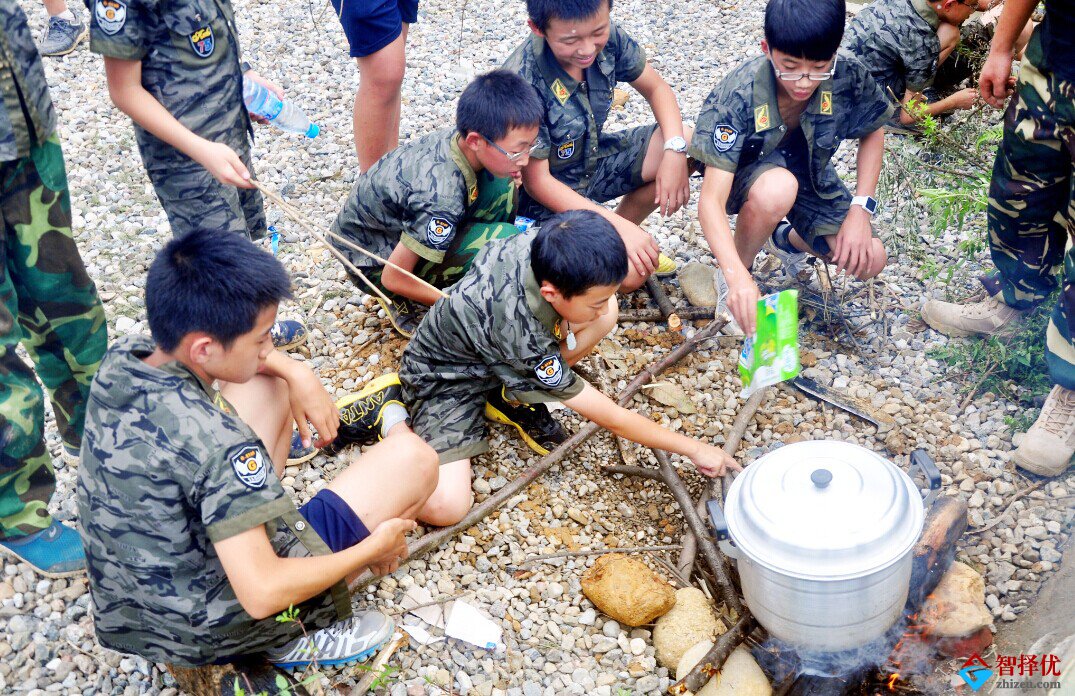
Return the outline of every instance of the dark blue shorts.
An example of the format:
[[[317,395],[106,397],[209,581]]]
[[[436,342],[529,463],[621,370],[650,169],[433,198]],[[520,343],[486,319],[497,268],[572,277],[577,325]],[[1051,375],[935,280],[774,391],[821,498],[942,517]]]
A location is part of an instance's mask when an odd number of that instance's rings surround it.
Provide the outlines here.
[[[331,0],[331,3],[342,26],[350,47],[350,56],[356,58],[368,56],[389,45],[401,35],[403,23],[412,24],[417,21],[418,0]]]
[[[368,537],[370,532],[351,507],[334,492],[326,488],[318,492],[311,500],[301,507],[299,511],[303,517],[316,531],[334,553],[352,547]]]

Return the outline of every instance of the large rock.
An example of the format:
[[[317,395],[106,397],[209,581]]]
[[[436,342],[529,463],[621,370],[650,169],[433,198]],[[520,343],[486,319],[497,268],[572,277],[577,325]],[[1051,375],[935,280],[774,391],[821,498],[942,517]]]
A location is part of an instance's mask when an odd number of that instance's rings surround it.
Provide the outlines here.
[[[703,641],[711,641],[726,630],[717,618],[707,597],[702,591],[694,587],[686,587],[675,591],[675,606],[666,614],[658,619],[653,632],[653,642],[659,663],[670,670],[675,668],[689,648]]]
[[[747,650],[740,646],[733,651],[718,674],[696,692],[696,696],[771,696],[772,688],[763,671]],[[683,679],[714,644],[708,640],[697,644],[686,651],[676,669],[676,680]]]
[[[717,300],[714,284],[715,268],[712,266],[696,262],[692,262],[685,265],[678,273],[678,280],[683,294],[692,305],[703,307],[715,307]]]
[[[931,634],[938,637],[964,637],[979,631],[992,623],[992,616],[985,603],[984,581],[978,573],[963,563],[953,562],[943,576],[931,595],[927,597],[920,612],[920,620],[929,625]]]
[[[585,574],[581,582],[583,593],[598,609],[618,622],[632,627],[650,623],[670,610],[675,604],[675,591],[669,583],[659,576],[641,561],[622,554],[613,553],[601,556]]]

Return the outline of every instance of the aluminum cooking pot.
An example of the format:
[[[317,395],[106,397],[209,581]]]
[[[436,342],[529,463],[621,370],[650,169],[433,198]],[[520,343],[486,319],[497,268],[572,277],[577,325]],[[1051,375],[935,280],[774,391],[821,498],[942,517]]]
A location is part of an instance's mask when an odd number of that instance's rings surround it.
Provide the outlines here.
[[[913,550],[924,525],[925,509],[940,486],[940,473],[923,449],[911,453],[912,466],[921,467],[931,490],[925,504],[913,479],[889,461],[864,447],[842,442],[810,441],[787,445],[762,456],[737,476],[729,490],[723,511],[715,499],[707,505],[723,551],[737,560],[745,601],[758,621],[775,637],[803,650],[838,651],[859,647],[882,636],[898,619],[908,596]]]

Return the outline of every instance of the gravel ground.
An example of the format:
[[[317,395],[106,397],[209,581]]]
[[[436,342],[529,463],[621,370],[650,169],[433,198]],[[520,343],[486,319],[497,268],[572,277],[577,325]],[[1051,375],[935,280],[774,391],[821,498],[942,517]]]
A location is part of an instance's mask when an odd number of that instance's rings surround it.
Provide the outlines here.
[[[453,641],[398,653],[388,693],[585,694],[660,693],[671,681],[666,669],[656,667],[649,629],[625,629],[599,615],[580,592],[579,577],[593,558],[561,559],[516,572],[526,558],[567,548],[675,543],[682,524],[671,497],[655,482],[606,480],[598,466],[618,457],[611,438],[601,435],[449,547],[412,561],[404,570],[355,596],[355,604],[400,613],[399,601],[410,586],[424,587],[436,598],[463,593],[505,628],[506,652],[490,653]],[[1033,483],[1008,462],[1011,436],[1004,418],[1019,415],[1018,406],[986,394],[960,412],[961,388],[926,351],[948,340],[923,327],[916,314],[923,298],[944,290],[922,285],[918,263],[899,253],[870,294],[856,282],[846,292],[860,347],[814,316],[803,339],[805,375],[859,396],[896,423],[882,434],[846,415],[790,392],[777,391],[751,427],[738,454],[744,462],[796,439],[835,438],[888,452],[904,468],[910,448],[927,446],[943,470],[945,493],[969,500],[972,528],[1004,518],[986,532],[965,536],[959,554],[986,577],[989,606],[1000,625],[1022,613],[1057,564],[1072,521],[1073,474],[1047,482],[1010,505],[1013,496]],[[145,331],[142,291],[147,264],[170,230],[137,157],[131,125],[108,101],[101,62],[83,46],[72,55],[45,63],[64,138],[77,233],[85,260],[101,291],[113,335]],[[258,175],[319,223],[330,223],[358,172],[351,140],[351,106],[358,75],[328,3],[235,1],[246,59],[286,89],[323,128],[313,142],[259,128],[256,149]],[[6,562],[0,576],[0,690],[96,694],[177,693],[163,667],[102,649],[95,642],[85,579],[49,581],[35,576],[27,566]],[[470,74],[495,67],[526,34],[522,2],[424,0],[409,43],[401,136],[404,140],[451,123],[455,98]],[[303,354],[331,389],[342,395],[396,365],[401,346],[326,251],[270,208],[268,215],[282,233],[281,257],[293,274],[297,299],[284,313],[307,319],[313,334]],[[613,14],[646,48],[652,61],[676,90],[689,122],[717,79],[758,48],[763,2],[734,5],[617,0]],[[723,343],[693,357],[665,377],[689,393],[698,413],[685,415],[639,395],[635,406],[661,423],[719,442],[741,402],[732,344]],[[620,386],[677,340],[654,325],[622,327],[605,347],[613,383]],[[500,427],[492,428],[493,452],[475,465],[478,501],[502,487],[535,457]],[[692,207],[668,219],[651,218],[648,227],[680,262],[712,263]],[[287,469],[284,485],[301,504],[343,468],[346,454]],[[74,473],[57,459],[58,488],[51,507],[60,520],[75,522]],[[607,127],[626,127],[650,120],[645,103],[636,93]],[[884,230],[891,247],[903,250],[918,230]],[[40,4],[21,0],[36,28],[46,23]],[[332,684],[352,682],[356,673],[346,670],[327,675]],[[60,444],[49,426],[49,448],[57,456]]]

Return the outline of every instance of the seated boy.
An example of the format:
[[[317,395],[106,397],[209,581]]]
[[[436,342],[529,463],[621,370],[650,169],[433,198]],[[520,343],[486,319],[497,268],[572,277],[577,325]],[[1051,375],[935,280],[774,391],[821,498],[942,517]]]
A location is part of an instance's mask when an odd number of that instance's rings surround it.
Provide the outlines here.
[[[856,57],[873,76],[884,94],[899,105],[905,106],[912,99],[922,102],[921,91],[932,85],[940,66],[948,59],[960,41],[961,27],[978,7],[978,0],[876,0],[866,6],[849,22],[843,43],[844,49]],[[972,107],[977,99],[977,89],[967,86],[937,101],[923,104],[926,114],[937,115]],[[901,107],[897,118],[901,124],[911,124],[916,116]]]
[[[537,135],[543,107],[533,89],[510,71],[498,70],[480,76],[470,83],[459,98],[455,128],[437,131],[407,143],[385,155],[359,177],[332,228],[334,232],[412,272],[440,289],[451,285],[465,272],[477,251],[490,240],[519,233],[514,225],[517,200],[516,187]],[[390,305],[378,299],[394,327],[409,339],[427,307],[436,301],[440,295],[399,271],[334,240],[335,245],[394,301]],[[360,288],[369,291],[359,279],[353,278]]]
[[[759,292],[750,271],[754,258],[768,239],[790,275],[797,275],[808,253],[836,264],[837,269],[867,280],[886,266],[887,255],[870,222],[878,204],[874,199],[882,162],[884,126],[895,110],[870,75],[856,60],[836,56],[844,26],[845,0],[770,0],[765,10],[763,54],[738,66],[714,88],[701,108],[690,154],[706,166],[697,210],[702,230],[719,264],[717,276],[718,296],[726,293],[728,310],[745,333],[753,335]],[[830,161],[843,139],[858,139],[856,196],[852,197]],[[729,225],[730,214],[738,214],[734,238]]]
[[[376,611],[353,612],[345,581],[368,568],[379,574],[393,572],[406,554],[405,534],[416,527],[413,519],[437,484],[435,453],[407,428],[396,385],[379,380],[362,392],[368,416],[340,431],[333,402],[310,369],[274,350],[269,333],[280,301],[291,296],[284,267],[241,235],[196,231],[167,243],[150,267],[146,287],[146,310],[153,337],[127,336],[111,346],[92,386],[78,481],[79,512],[88,565],[97,636],[101,646],[184,667],[229,662],[249,654],[267,653],[270,661],[283,667],[301,666],[316,658],[322,664],[339,664],[366,657],[392,634],[392,621]],[[279,481],[294,422],[309,419],[325,442],[341,436],[355,442],[383,438],[297,511]],[[312,652],[296,623],[279,623],[273,617],[293,605],[313,640]]]
[[[651,273],[670,274],[677,268],[671,259],[660,254],[656,240],[639,226],[658,207],[666,217],[682,207],[689,200],[688,169],[686,152],[690,131],[684,127],[674,91],[647,61],[643,48],[610,19],[611,0],[526,0],[531,34],[504,64],[534,86],[543,101],[544,113],[538,144],[523,172],[524,189],[519,214],[541,221],[553,213],[577,209],[595,210],[613,224],[628,249],[629,269],[622,290],[638,289]],[[648,102],[658,123],[614,132],[604,132],[616,82],[629,82]],[[622,197],[615,213],[598,204]]]
[[[627,249],[612,225],[593,210],[560,212],[543,222],[538,229],[487,245],[447,299],[435,303],[403,353],[400,370],[405,403],[412,404],[412,428],[438,452],[441,464],[439,484],[418,517],[433,525],[450,525],[462,519],[472,504],[470,459],[488,450],[482,414],[517,428],[532,449],[544,455],[551,444],[543,436],[555,422],[542,402],[558,401],[618,435],[644,445],[688,456],[703,475],[716,476],[738,465],[720,449],[664,429],[642,415],[624,409],[575,374],[570,367],[592,350],[615,325],[617,313],[616,293],[628,271]]]

